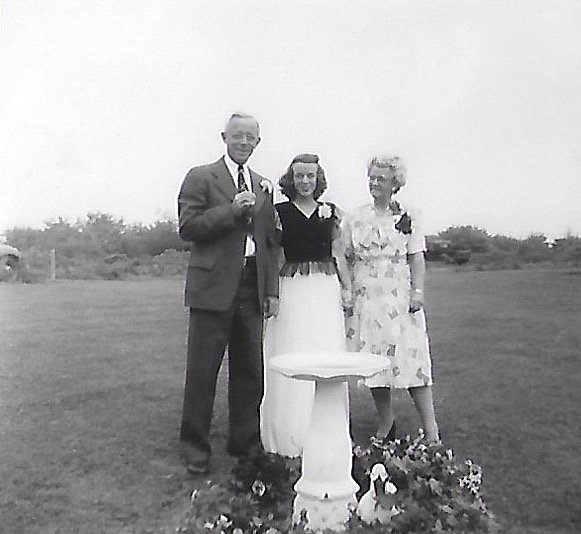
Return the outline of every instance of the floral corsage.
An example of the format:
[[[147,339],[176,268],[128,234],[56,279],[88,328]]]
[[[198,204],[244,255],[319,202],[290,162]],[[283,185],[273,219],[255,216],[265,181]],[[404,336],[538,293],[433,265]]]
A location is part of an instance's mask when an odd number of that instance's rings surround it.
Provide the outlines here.
[[[326,219],[328,219],[332,217],[333,213],[332,207],[328,204],[324,203],[319,206],[317,214],[319,218]]]
[[[273,185],[271,181],[267,179],[263,179],[260,183],[260,186],[263,191],[268,194],[271,194],[273,190]]]
[[[407,212],[402,214],[400,219],[395,225],[396,230],[404,234],[412,234],[412,220]]]
[[[394,217],[400,216],[395,225],[395,229],[404,234],[412,234],[412,220],[410,215],[406,212],[402,212],[402,209],[400,203],[396,201],[392,201],[389,207]]]

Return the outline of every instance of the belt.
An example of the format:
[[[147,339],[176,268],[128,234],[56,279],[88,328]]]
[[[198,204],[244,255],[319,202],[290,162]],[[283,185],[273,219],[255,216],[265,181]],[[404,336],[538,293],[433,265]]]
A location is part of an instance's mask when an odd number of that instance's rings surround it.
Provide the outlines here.
[[[243,266],[246,267],[255,267],[256,265],[256,256],[245,256]]]

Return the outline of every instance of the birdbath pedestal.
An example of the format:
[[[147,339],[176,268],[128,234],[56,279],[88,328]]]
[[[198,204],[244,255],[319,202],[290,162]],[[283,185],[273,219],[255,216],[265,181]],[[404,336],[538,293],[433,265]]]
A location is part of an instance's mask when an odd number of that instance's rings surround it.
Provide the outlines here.
[[[355,495],[360,486],[351,477],[352,459],[346,381],[370,377],[389,367],[389,360],[382,356],[365,353],[337,352],[333,353],[317,352],[281,354],[268,361],[271,368],[285,376],[299,380],[310,380],[315,382],[315,392],[310,421],[307,430],[303,447],[301,476],[294,487],[296,494],[293,509],[293,522],[298,523],[302,510],[306,511],[307,524],[310,529],[319,531],[324,529],[345,530],[345,524],[349,518],[349,508],[357,505]]]

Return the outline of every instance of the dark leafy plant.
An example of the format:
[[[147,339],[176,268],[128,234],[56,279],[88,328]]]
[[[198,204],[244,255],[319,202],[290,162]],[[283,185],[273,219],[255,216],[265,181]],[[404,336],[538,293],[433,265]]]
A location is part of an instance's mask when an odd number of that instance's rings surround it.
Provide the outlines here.
[[[231,471],[235,479],[231,482],[233,490],[238,493],[251,493],[262,506],[267,507],[281,501],[285,501],[294,498],[293,487],[300,474],[299,470],[300,466],[299,460],[285,459],[278,455],[261,452],[240,459]]]
[[[355,446],[354,451],[353,475],[361,487],[361,493],[368,490],[370,470],[378,463],[385,466],[389,481],[397,487],[397,493],[388,496],[377,495],[377,505],[389,509],[395,505],[397,512],[389,524],[367,524],[353,513],[347,525],[348,532],[363,534],[432,532],[475,533],[498,533],[498,526],[493,516],[487,509],[481,495],[482,469],[470,460],[458,461],[451,450],[440,444],[428,444],[421,433],[413,440],[409,435],[404,439],[386,443],[373,439],[368,447]],[[300,534],[309,531],[305,514],[294,527],[291,518],[294,494],[292,488],[299,475],[299,462],[269,454],[259,453],[239,461],[232,471],[234,479],[228,487],[208,483],[207,487],[192,493],[192,510],[178,531],[184,534],[212,533],[227,534]]]
[[[370,446],[364,449],[357,446],[354,450],[354,476],[363,489],[368,485],[368,475],[375,464],[379,463],[385,466],[389,479],[398,489],[396,495],[391,495],[384,505],[382,497],[378,495],[378,504],[387,508],[395,505],[400,513],[392,518],[391,527],[393,533],[430,532],[497,532],[498,526],[494,518],[487,508],[481,494],[482,468],[470,460],[458,462],[451,449],[447,449],[440,443],[427,443],[421,433],[415,440],[408,436],[404,439],[386,443],[372,439]]]

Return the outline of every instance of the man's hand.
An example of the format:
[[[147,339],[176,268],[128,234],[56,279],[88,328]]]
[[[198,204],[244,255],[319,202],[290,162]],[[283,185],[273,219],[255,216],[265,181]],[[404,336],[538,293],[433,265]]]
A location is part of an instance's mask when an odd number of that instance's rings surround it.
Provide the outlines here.
[[[233,200],[232,205],[232,209],[235,217],[246,216],[250,214],[251,210],[255,203],[256,199],[255,194],[249,191],[245,191],[243,192],[237,193]]]
[[[279,297],[270,296],[266,298],[264,305],[264,314],[265,318],[269,318],[277,315],[279,310]]]

